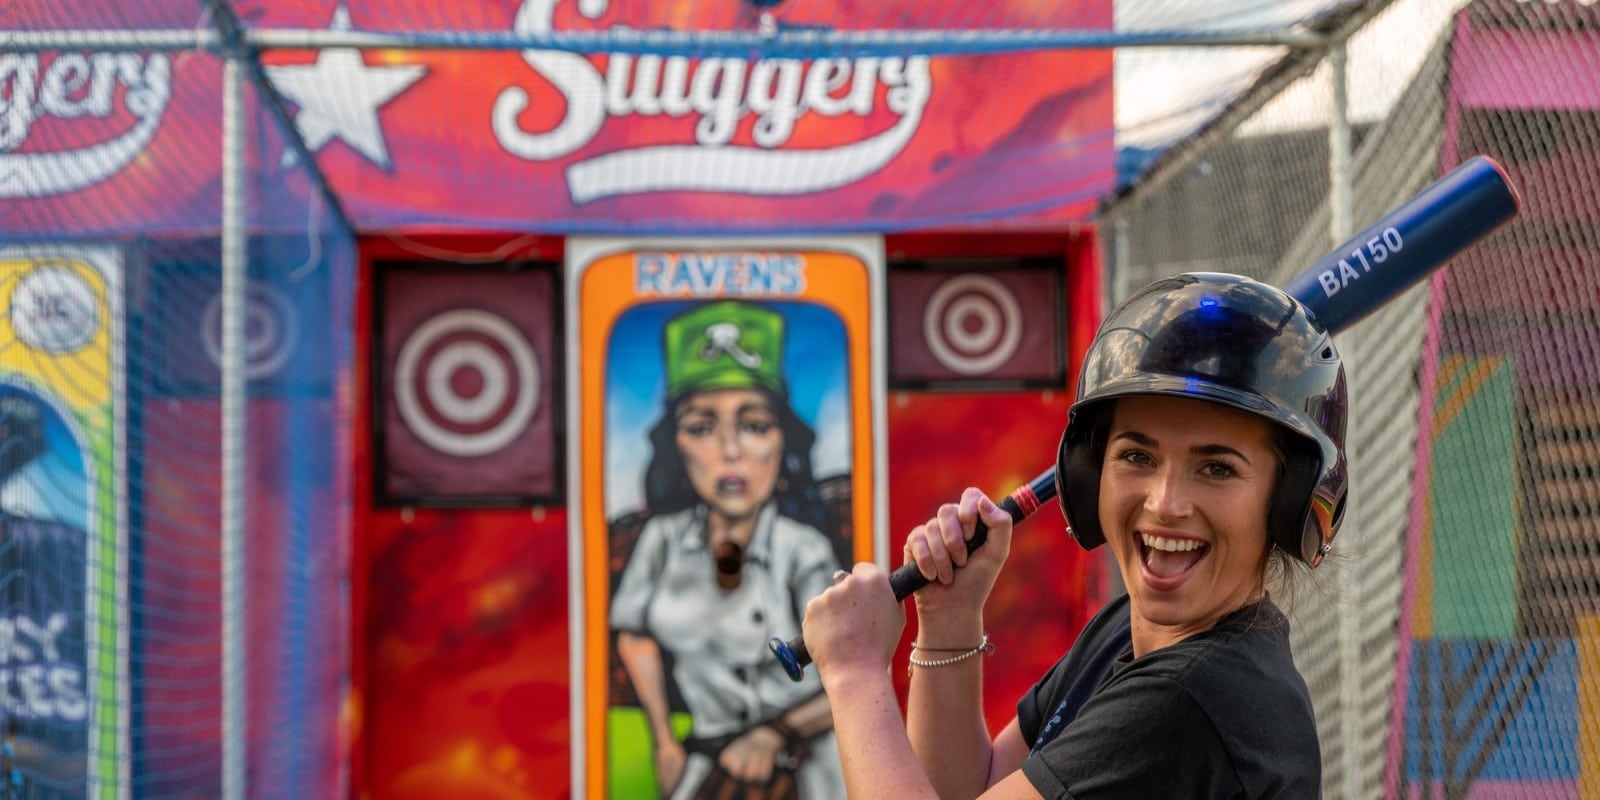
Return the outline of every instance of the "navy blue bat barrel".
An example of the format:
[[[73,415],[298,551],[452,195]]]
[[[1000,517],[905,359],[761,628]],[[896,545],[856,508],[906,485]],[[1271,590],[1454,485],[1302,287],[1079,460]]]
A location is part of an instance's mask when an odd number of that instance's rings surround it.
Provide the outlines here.
[[[1486,156],[1477,156],[1462,164],[1299,275],[1283,290],[1300,301],[1328,331],[1344,330],[1433,272],[1447,261],[1516,216],[1521,202],[1500,165]]]
[[[1043,505],[1057,497],[1054,467],[1037,476],[1027,484],[1013,491],[999,503],[999,507],[1007,511],[1014,522],[1021,522]],[[812,660],[801,635],[787,642],[778,636],[769,639],[769,647],[792,680],[802,681],[804,669]],[[889,580],[897,602],[903,600],[932,581],[922,575],[914,562],[903,565],[890,574]],[[967,544],[969,553],[978,549],[987,541],[988,526],[980,520]]]

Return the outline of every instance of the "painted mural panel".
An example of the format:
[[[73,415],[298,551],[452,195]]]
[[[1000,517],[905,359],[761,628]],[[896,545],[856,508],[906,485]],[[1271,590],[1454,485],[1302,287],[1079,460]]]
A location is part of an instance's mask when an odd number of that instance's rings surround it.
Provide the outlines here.
[[[769,638],[797,636],[805,602],[828,586],[833,570],[882,551],[872,500],[878,477],[881,368],[874,373],[875,278],[882,256],[877,239],[834,242],[717,244],[580,242],[569,246],[569,274],[578,288],[576,320],[580,385],[577,457],[581,514],[574,517],[573,548],[580,554],[583,602],[572,629],[582,637],[582,686],[575,687],[575,708],[583,708],[584,745],[574,747],[575,788],[586,785],[591,796],[741,797],[746,796],[839,797],[843,787],[828,701],[813,670],[800,683],[790,680],[767,648]]]
[[[1600,428],[1595,351],[1595,271],[1581,231],[1593,228],[1600,206],[1586,182],[1598,159],[1592,132],[1600,96],[1592,79],[1596,9],[1587,3],[1484,0],[1469,5],[1454,17],[1441,169],[1478,153],[1493,156],[1523,193],[1519,219],[1431,279],[1429,327],[1419,379],[1423,395],[1414,462],[1417,468],[1402,614],[1385,787],[1386,797],[1591,798],[1600,790],[1600,654],[1596,610],[1600,605],[1600,571],[1596,559],[1596,433]]]
[[[121,262],[118,252],[108,247],[41,247],[0,250],[0,480],[0,719],[10,747],[8,781],[24,786],[30,797],[63,798],[111,797],[125,780],[128,696],[126,687],[124,493],[119,408],[123,401]]]

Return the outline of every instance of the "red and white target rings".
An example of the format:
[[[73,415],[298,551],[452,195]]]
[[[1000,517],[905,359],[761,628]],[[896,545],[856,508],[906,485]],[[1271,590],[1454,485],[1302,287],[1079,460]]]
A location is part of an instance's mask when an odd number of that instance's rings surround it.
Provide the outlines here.
[[[399,414],[409,429],[424,443],[442,453],[464,458],[494,453],[512,442],[525,430],[536,412],[542,375],[533,348],[519,330],[504,318],[483,310],[457,309],[434,316],[416,328],[406,339],[399,352],[395,370],[394,392]]]
[[[975,274],[963,274],[944,282],[931,295],[925,307],[923,321],[925,339],[932,354],[946,368],[964,375],[982,375],[1006,363],[1016,354],[1022,335],[1022,311],[1016,298],[1004,284],[992,277]]]

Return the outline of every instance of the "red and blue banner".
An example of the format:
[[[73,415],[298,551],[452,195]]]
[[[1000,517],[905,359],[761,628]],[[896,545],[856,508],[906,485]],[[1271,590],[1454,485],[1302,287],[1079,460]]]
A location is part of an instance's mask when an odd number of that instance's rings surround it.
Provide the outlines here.
[[[359,230],[498,228],[556,233],[904,230],[973,225],[1060,229],[1089,216],[1114,179],[1111,50],[984,54],[978,38],[970,55],[817,53],[817,57],[730,56],[701,53],[577,53],[549,50],[327,49],[262,51],[264,73],[352,224]],[[0,219],[0,236],[214,230],[221,220],[222,60],[206,52],[125,50],[13,52],[0,68],[31,114],[10,113],[0,141],[1,194],[16,210]],[[448,14],[417,0],[279,3],[256,0],[234,4],[245,28],[396,33],[467,29],[483,36],[609,35],[648,30],[750,33],[761,23],[751,4],[562,2],[453,3]],[[304,226],[316,196],[310,173],[255,91],[246,95],[248,218],[253,227]],[[778,11],[784,28],[910,31],[931,20],[971,17],[967,5],[948,2],[855,6],[801,1]],[[1110,30],[1111,0],[1091,0],[1057,8],[1008,0],[984,11],[981,28]],[[30,0],[11,13],[32,29],[69,29],[106,15],[88,0],[61,7]],[[114,30],[176,27],[171,13],[118,3]],[[210,30],[210,21],[196,18],[189,27]]]

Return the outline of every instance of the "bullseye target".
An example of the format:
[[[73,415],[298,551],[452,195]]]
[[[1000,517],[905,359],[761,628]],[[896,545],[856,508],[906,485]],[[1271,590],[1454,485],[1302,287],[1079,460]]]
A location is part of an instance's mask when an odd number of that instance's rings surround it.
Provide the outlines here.
[[[461,457],[477,457],[500,451],[524,433],[538,408],[542,376],[535,350],[515,325],[490,312],[476,309],[456,309],[436,315],[416,327],[403,342],[396,361],[393,389],[398,412],[406,427],[422,442],[441,453]]]
[[[1062,270],[1061,262],[1051,259],[973,258],[958,271],[950,259],[933,262],[906,262],[889,272],[889,298],[890,384],[900,389],[1001,389],[1060,386],[1065,379],[1062,292],[1058,278]]]
[[[378,418],[375,454],[379,469],[376,498],[384,505],[521,505],[548,502],[560,497],[561,452],[557,438],[559,407],[552,376],[560,369],[555,345],[560,295],[554,265],[437,266],[401,262],[383,264],[377,271],[376,345],[381,362],[373,397]]]
[[[1014,294],[1000,281],[986,275],[966,274],[948,279],[931,294],[923,312],[923,332],[928,346],[936,360],[948,369],[963,375],[982,375],[1009,361],[1016,353],[1022,337],[1022,310]]]
[[[295,307],[282,292],[266,284],[251,281],[246,290],[243,330],[246,377],[254,382],[274,377],[291,358],[299,337],[299,326]],[[204,349],[213,366],[221,371],[223,362],[222,329],[222,297],[219,291],[207,303],[201,319],[201,338]]]

